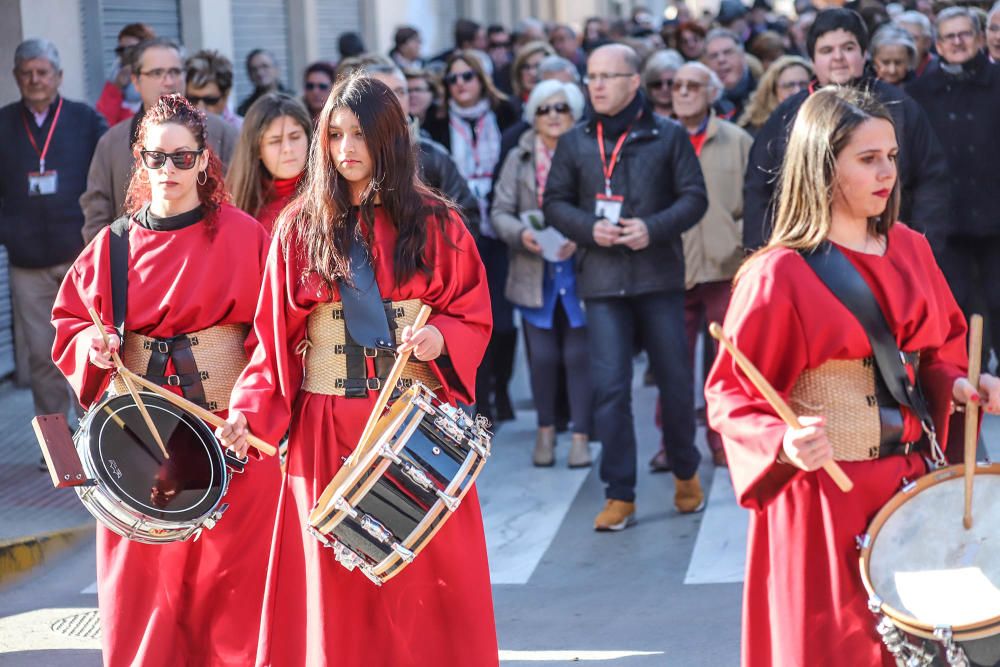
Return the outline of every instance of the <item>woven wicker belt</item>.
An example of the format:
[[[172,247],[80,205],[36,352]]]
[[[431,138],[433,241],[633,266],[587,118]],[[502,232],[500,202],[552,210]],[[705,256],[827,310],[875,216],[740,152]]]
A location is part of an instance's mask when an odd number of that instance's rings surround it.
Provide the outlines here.
[[[305,371],[303,385],[305,391],[318,394],[344,396],[351,381],[362,381],[368,390],[381,390],[381,380],[377,377],[368,377],[368,367],[365,363],[365,378],[351,377],[348,372],[348,352],[350,347],[359,348],[349,339],[343,317],[342,305],[337,302],[320,305],[311,312],[307,319],[307,337],[297,350],[303,355]],[[422,304],[418,299],[386,303],[391,335],[395,344],[399,332],[406,326],[413,323]],[[427,363],[412,358],[405,367],[403,376],[397,384],[397,390],[404,390],[418,381],[432,390],[440,388],[441,384]],[[369,348],[360,348],[365,357],[382,358],[392,356],[391,352]]]
[[[186,334],[205,395],[205,406],[212,411],[220,411],[228,408],[232,388],[248,362],[244,346],[250,327],[242,324],[226,324]],[[152,338],[133,332],[127,332],[122,358],[127,368],[145,377],[155,347],[169,344],[160,339]],[[167,377],[164,384],[183,387],[185,383],[181,376],[172,375]],[[114,387],[115,393],[123,393],[127,391],[120,378],[116,378]],[[180,336],[170,339],[176,341]]]
[[[880,406],[877,394],[874,358],[828,361],[817,368],[803,371],[791,392],[791,405],[799,414],[824,416],[826,422],[825,427],[834,452],[834,460],[855,461],[876,459],[887,454],[883,445],[884,421],[891,413],[901,425],[901,418],[898,406],[888,409]]]

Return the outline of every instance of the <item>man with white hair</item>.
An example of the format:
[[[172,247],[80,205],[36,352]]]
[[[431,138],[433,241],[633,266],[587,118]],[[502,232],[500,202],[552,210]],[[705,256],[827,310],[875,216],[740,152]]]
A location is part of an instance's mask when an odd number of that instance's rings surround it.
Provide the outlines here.
[[[753,140],[749,134],[734,124],[718,117],[712,108],[724,91],[723,83],[710,68],[699,62],[691,62],[680,67],[673,76],[672,101],[675,115],[686,130],[702,170],[708,196],[708,209],[699,222],[683,234],[685,277],[685,330],[689,355],[693,359],[697,337],[710,321],[722,322],[728,306],[732,279],[744,257],[742,241],[743,178]],[[711,429],[707,429],[707,440],[715,465],[720,466],[726,463],[721,437]],[[649,464],[654,471],[669,465],[663,448]]]
[[[102,116],[85,104],[60,97],[62,71],[58,49],[47,39],[28,39],[15,49],[13,73],[21,93],[21,99],[0,109],[0,165],[0,243],[7,247],[10,265],[9,272],[15,318],[25,335],[35,412],[40,414],[65,413],[72,403],[67,382],[51,360],[55,331],[51,324],[51,312],[59,286],[73,261],[84,246],[80,233],[84,220],[76,200],[85,189],[88,166],[98,141],[108,127]]]
[[[736,33],[725,29],[714,29],[706,35],[704,60],[720,79],[724,87],[723,97],[727,104],[723,114],[726,119],[739,118],[750,96],[756,88],[757,82],[750,70],[742,42]]]
[[[931,50],[934,40],[932,27],[929,18],[919,11],[911,10],[902,13],[893,21],[910,34],[917,48],[917,59],[914,71],[914,76],[919,77],[937,66],[938,58]]]

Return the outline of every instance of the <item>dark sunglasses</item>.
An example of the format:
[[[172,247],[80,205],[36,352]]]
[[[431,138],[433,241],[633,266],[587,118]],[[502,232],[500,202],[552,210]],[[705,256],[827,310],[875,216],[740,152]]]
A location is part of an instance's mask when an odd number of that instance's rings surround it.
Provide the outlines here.
[[[455,73],[447,75],[444,79],[445,83],[450,86],[455,84],[461,79],[462,81],[467,83],[472,81],[476,76],[475,72],[471,70],[460,73]]]
[[[673,79],[667,79],[665,80],[656,80],[647,82],[647,87],[652,90],[659,90],[665,87],[668,89],[672,88],[673,84]]]
[[[168,153],[161,151],[150,151],[144,150],[140,151],[141,156],[145,166],[151,169],[160,169],[165,165],[167,158],[170,158],[176,168],[183,170],[189,170],[195,167],[199,156],[204,152],[204,149],[190,151],[179,151],[172,153]]]
[[[196,106],[202,103],[208,106],[213,106],[218,104],[222,98],[221,96],[199,96],[187,95],[186,98],[192,105]]]
[[[316,90],[325,91],[330,89],[330,84],[324,83],[310,82],[305,83],[305,91],[312,91]]]
[[[489,43],[489,49],[497,49],[502,48],[506,49],[512,47],[512,42],[508,41],[497,41]]]
[[[569,103],[561,102],[550,105],[543,105],[538,107],[535,112],[535,116],[538,117],[546,115],[553,111],[559,114],[566,114],[570,113],[570,108]]]

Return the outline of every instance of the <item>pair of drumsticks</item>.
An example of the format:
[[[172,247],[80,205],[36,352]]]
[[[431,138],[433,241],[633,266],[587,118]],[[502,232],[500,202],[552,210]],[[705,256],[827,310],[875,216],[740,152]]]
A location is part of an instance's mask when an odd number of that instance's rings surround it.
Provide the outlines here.
[[[720,325],[714,322],[709,325],[709,333],[724,346],[747,376],[788,426],[797,429],[803,428],[794,412],[760,372],[724,334]],[[976,462],[976,450],[979,404],[971,400],[965,407],[964,475],[965,487],[965,497],[963,517],[963,524],[966,529],[972,528],[972,503],[973,485]],[[983,320],[981,315],[973,314],[970,320],[968,380],[974,388],[978,388],[981,363]],[[853,488],[853,484],[836,461],[831,460],[823,465],[824,470],[830,475],[841,490],[847,492]]]
[[[112,351],[111,356],[117,372],[125,384],[153,437],[159,446],[165,459],[169,459],[169,455],[161,437],[139,393],[135,388],[136,384],[161,397],[183,410],[195,415],[207,423],[217,427],[223,427],[227,423],[224,419],[194,403],[147,380],[127,368],[116,351]],[[248,442],[260,452],[272,456],[278,451],[274,446],[253,435],[247,435]],[[88,310],[95,325],[101,333],[105,346],[110,350],[110,340],[97,312],[91,306]]]

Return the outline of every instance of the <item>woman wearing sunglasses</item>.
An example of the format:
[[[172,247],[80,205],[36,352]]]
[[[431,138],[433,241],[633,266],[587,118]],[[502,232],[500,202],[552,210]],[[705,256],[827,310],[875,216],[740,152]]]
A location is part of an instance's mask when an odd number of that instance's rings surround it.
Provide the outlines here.
[[[480,216],[480,235],[476,242],[486,270],[493,310],[493,335],[477,379],[477,410],[492,422],[513,419],[514,415],[508,391],[508,385],[512,374],[517,334],[514,324],[512,305],[503,297],[508,270],[507,247],[498,237],[490,222],[489,211],[493,182],[500,165],[501,133],[517,121],[517,113],[506,96],[499,92],[485,72],[479,58],[474,52],[458,50],[452,53],[447,60],[444,79],[446,112],[440,119],[428,116],[425,128],[431,137],[449,150],[459,170],[479,202]]]
[[[202,111],[219,115],[229,124],[238,129],[242,126],[242,119],[229,108],[229,98],[233,84],[233,63],[218,51],[210,50],[202,50],[191,56],[186,63],[186,97],[191,104]]]
[[[332,89],[335,78],[335,68],[326,62],[318,61],[308,66],[305,71],[303,85],[303,96],[302,100],[314,124],[318,118]]]
[[[136,164],[126,197],[127,217],[100,232],[77,259],[60,289],[52,316],[57,335],[52,357],[74,387],[82,405],[91,406],[101,398],[111,378],[110,350],[119,350],[129,369],[151,378],[224,415],[231,387],[214,369],[245,364],[253,339],[249,334],[269,243],[268,233],[254,219],[228,204],[219,158],[206,147],[205,116],[180,95],[162,96],[140,121],[134,152]],[[127,540],[97,525],[97,573],[105,666],[252,665],[256,654],[256,626],[262,603],[274,513],[278,500],[280,474],[277,458],[248,461],[243,474],[234,475],[224,501],[230,506],[214,528],[202,532],[199,539],[152,546]],[[127,229],[127,302],[123,343],[114,327],[111,268],[112,234]],[[111,338],[109,350],[87,312],[93,306]],[[200,338],[194,372],[184,370],[195,332]],[[148,349],[168,349],[156,367]]]
[[[289,429],[287,468],[274,538],[257,664],[278,666],[333,665],[496,666],[498,657],[482,519],[474,488],[418,558],[387,585],[377,588],[359,572],[345,570],[327,547],[307,533],[302,524],[324,489],[357,445],[375,401],[378,369],[393,356],[380,350],[357,370],[335,371],[348,365],[344,329],[325,325],[340,309],[343,276],[360,286],[370,284],[372,274],[382,296],[405,313],[395,316],[391,339],[414,352],[403,376],[421,375],[443,400],[472,402],[475,373],[489,337],[490,313],[484,271],[471,236],[457,212],[416,177],[416,157],[406,118],[394,92],[379,80],[355,75],[338,82],[321,115],[302,192],[281,215],[268,259],[254,326],[259,345],[233,392],[229,424],[219,436],[239,453],[246,449],[246,431],[274,441]],[[418,300],[433,311],[426,325],[412,330]],[[247,620],[256,612],[250,609],[235,615]],[[370,261],[351,260],[354,249]]]
[[[653,106],[654,112],[666,118],[673,118],[672,89],[674,74],[684,63],[682,56],[676,51],[669,49],[654,52],[647,60],[642,72],[643,87]]]
[[[248,110],[238,144],[227,177],[227,184],[237,207],[253,216],[271,233],[275,221],[281,211],[294,195],[305,171],[313,123],[302,104],[294,98],[283,93],[268,93],[257,100]]]
[[[567,463],[569,467],[590,466],[589,438],[591,415],[591,401],[585,321],[581,300],[576,294],[574,255],[577,246],[569,240],[542,246],[535,234],[553,235],[552,230],[546,230],[541,204],[549,169],[559,137],[571,128],[583,115],[584,97],[576,85],[549,80],[538,83],[527,100],[523,116],[534,127],[522,135],[517,146],[506,157],[496,184],[491,215],[497,232],[510,249],[510,267],[505,296],[520,309],[528,354],[531,386],[538,417],[538,426],[533,464],[542,467],[554,465],[556,438],[556,393],[559,372],[565,372],[573,432]]]

